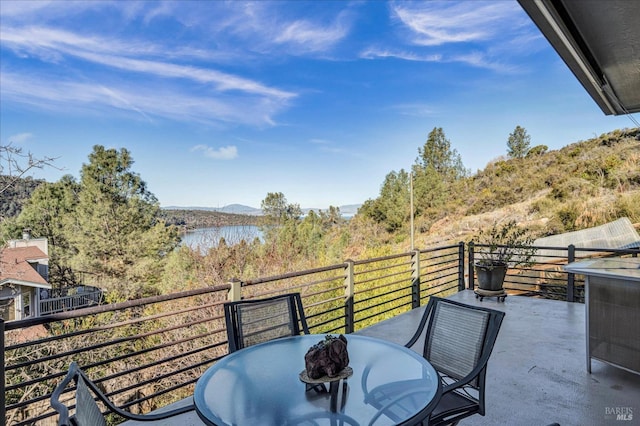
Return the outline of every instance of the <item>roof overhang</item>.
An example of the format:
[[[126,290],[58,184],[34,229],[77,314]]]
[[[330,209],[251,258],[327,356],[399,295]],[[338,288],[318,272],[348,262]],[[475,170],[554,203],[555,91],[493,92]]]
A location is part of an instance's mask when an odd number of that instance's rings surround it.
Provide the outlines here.
[[[29,287],[35,288],[52,289],[52,285],[46,282],[40,283],[30,281],[26,281],[17,279],[5,279],[0,282],[0,287],[7,285],[11,285]]]
[[[640,0],[518,0],[519,3],[605,114],[610,115],[619,115],[640,112]]]

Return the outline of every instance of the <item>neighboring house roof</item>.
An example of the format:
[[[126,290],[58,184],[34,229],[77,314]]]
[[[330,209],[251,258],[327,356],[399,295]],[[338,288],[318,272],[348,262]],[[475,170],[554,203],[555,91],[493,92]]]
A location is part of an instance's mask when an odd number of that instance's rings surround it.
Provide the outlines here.
[[[629,219],[625,217],[612,222],[607,223],[596,227],[536,239],[533,244],[534,246],[559,247],[566,247],[573,245],[578,248],[619,249],[634,248],[640,246],[640,236]],[[558,256],[562,257],[566,256],[566,250],[539,249],[536,253],[536,258]]]
[[[46,281],[30,263],[41,263],[48,260],[48,256],[37,247],[30,246],[28,247],[4,248],[0,253],[0,285],[11,283],[28,286],[46,288],[52,288]]]

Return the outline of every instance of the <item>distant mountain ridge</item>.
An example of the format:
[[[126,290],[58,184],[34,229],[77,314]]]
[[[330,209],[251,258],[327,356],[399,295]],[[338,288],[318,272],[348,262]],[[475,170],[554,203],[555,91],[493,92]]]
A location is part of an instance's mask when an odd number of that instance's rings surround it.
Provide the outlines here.
[[[190,206],[172,206],[162,207],[162,209],[169,210],[195,210],[214,211],[224,213],[234,214],[253,215],[257,216],[262,215],[262,210],[248,206],[239,204],[231,204],[220,208],[214,207]]]
[[[162,207],[162,209],[169,210],[195,210],[214,211],[223,213],[259,216],[263,214],[261,209],[256,208],[240,204],[231,204],[219,208],[215,207],[189,206],[172,206]],[[347,217],[354,216],[361,204],[353,204],[341,206],[339,208],[342,215]],[[327,210],[329,209],[313,208],[303,208],[302,210],[305,215],[310,211],[313,210],[317,212],[321,210]]]

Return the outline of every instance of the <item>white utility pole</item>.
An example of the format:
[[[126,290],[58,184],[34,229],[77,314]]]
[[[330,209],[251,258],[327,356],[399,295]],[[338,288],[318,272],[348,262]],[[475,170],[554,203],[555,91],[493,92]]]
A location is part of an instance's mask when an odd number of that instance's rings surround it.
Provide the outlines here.
[[[410,235],[411,251],[413,251],[415,246],[414,245],[414,211],[413,188],[413,174],[414,173],[410,172]]]

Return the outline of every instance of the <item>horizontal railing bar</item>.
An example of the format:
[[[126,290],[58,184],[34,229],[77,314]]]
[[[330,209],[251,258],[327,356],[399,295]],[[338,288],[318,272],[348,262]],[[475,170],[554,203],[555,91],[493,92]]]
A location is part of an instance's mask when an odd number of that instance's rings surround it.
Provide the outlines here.
[[[217,286],[185,291],[183,292],[164,295],[153,296],[140,299],[134,299],[122,302],[98,306],[44,316],[14,321],[5,323],[5,331],[25,328],[37,325],[41,325],[63,320],[78,318],[90,315],[103,313],[156,303],[184,298],[207,293],[214,293],[223,290],[229,290],[231,287],[227,284]]]
[[[361,280],[356,283],[356,285],[360,284],[364,284],[372,282],[384,280],[388,278],[395,277],[399,275],[407,275],[409,279],[411,275],[411,270],[405,270],[401,271],[385,275],[376,277],[373,277],[369,279]]]
[[[123,359],[132,358],[137,355],[147,353],[170,346],[194,340],[201,339],[208,336],[219,333],[221,331],[215,331],[217,332],[203,334],[189,338],[182,339],[178,341],[174,341],[169,344],[162,345],[157,347],[148,348],[134,353],[129,353],[108,359],[103,361],[85,365],[82,367],[88,370],[100,366],[104,366]],[[163,364],[171,360],[172,359],[165,359],[154,363],[140,366],[105,377],[98,381],[99,382],[111,380],[125,375],[134,372],[142,370],[151,366]],[[28,386],[44,380],[54,379],[58,377],[64,376],[67,372],[61,372],[18,384],[16,385],[7,386],[5,390],[13,390]],[[180,358],[193,354],[191,353],[186,353],[175,357]],[[222,345],[226,342],[219,343],[209,346],[211,348]],[[193,353],[201,352],[200,350]]]
[[[143,323],[161,318],[175,316],[184,313],[188,313],[209,307],[214,307],[222,304],[222,302],[214,302],[206,304],[194,306],[178,311],[174,311],[163,314],[158,314],[142,318],[137,318],[92,328],[68,333],[64,335],[55,336],[39,339],[36,343],[40,344],[72,337],[76,337],[87,334],[91,334],[100,331],[105,331],[114,329],[120,327]],[[13,345],[6,348],[6,350],[11,350],[28,346],[32,346],[34,342],[28,342],[26,343]]]
[[[210,317],[194,322],[191,324],[179,325],[168,327],[164,329],[151,331],[146,333],[115,339],[98,344],[84,347],[84,349],[99,349],[135,340],[160,334],[169,331],[185,328],[187,326],[224,318],[221,316],[217,316],[215,317]],[[71,351],[63,352],[58,354],[39,358],[36,362],[32,361],[24,363],[21,363],[5,368],[5,371],[32,365],[39,362],[48,361],[65,357],[75,354],[77,351],[73,350]]]
[[[327,272],[335,270],[344,268],[345,266],[343,263],[338,265],[334,265],[301,271],[289,273],[267,277],[254,279],[250,279],[243,282],[243,286],[251,286],[259,284],[267,283],[275,281],[280,281],[286,279],[299,277],[318,273],[323,272]]]
[[[401,294],[400,296],[386,300],[384,302],[373,305],[373,307],[379,307],[387,304],[394,301],[409,297],[411,296],[411,292],[407,294]],[[367,311],[366,307],[365,309],[354,310],[354,313],[357,314]],[[389,296],[387,295],[392,294],[395,292],[390,292],[388,293],[379,295],[374,298],[378,298],[384,296]],[[356,306],[361,305],[363,304],[361,303],[356,303]],[[372,298],[373,299],[368,299],[370,300],[374,299]]]
[[[388,269],[393,269],[410,266],[412,262],[408,261],[407,262],[399,263],[397,264],[384,266],[360,271],[356,271],[354,272],[354,276],[358,276],[366,274],[371,274],[376,272],[390,270]]]
[[[436,248],[431,248],[418,250],[421,254],[426,253],[438,252],[444,250],[452,249],[457,251],[457,250],[459,246],[458,244],[452,244],[454,245],[450,245],[440,246]]]
[[[405,253],[402,253],[398,254],[394,254],[375,258],[360,260],[355,261],[353,262],[355,266],[374,263],[384,261],[396,259],[398,258],[410,256],[412,254]]]
[[[385,283],[372,287],[369,287],[364,290],[361,290],[360,293],[365,294],[367,294],[380,289],[389,287],[389,284]],[[366,297],[361,299],[359,300],[368,300],[368,298]]]
[[[376,317],[389,312],[393,311],[402,307],[403,306],[409,306],[411,305],[410,300],[409,302],[403,305],[398,306],[390,308],[387,309],[368,316],[361,318],[354,322],[359,323]],[[410,299],[412,295],[407,295],[409,296],[405,296],[405,297]],[[400,299],[396,299],[394,300],[398,300]]]

